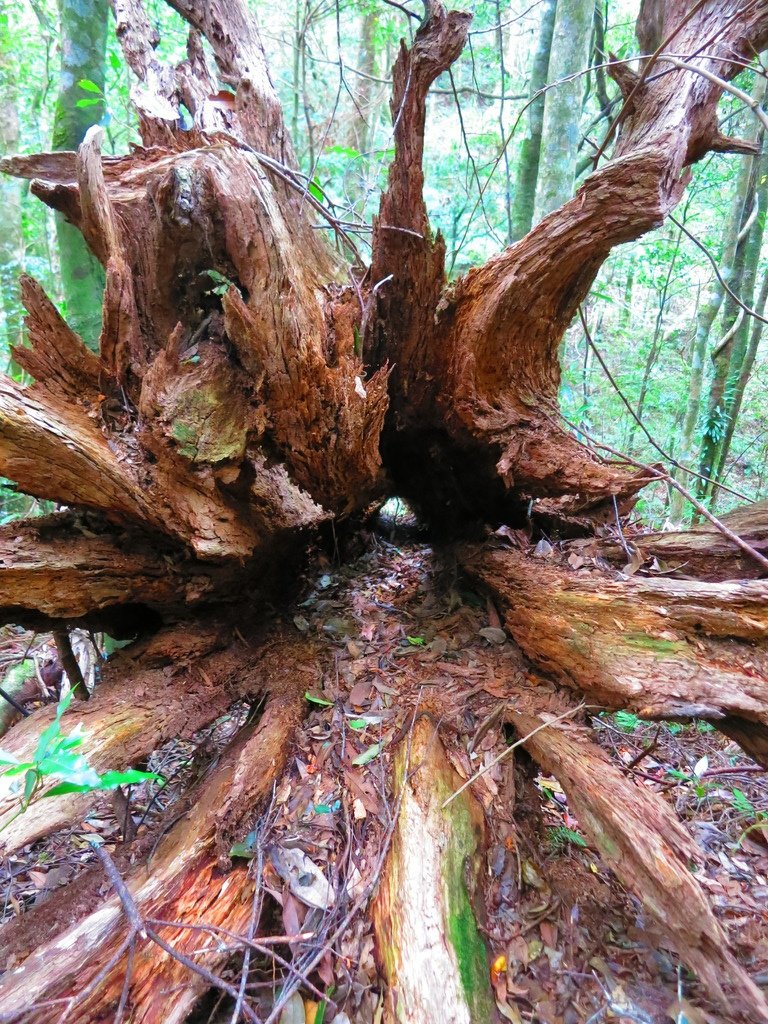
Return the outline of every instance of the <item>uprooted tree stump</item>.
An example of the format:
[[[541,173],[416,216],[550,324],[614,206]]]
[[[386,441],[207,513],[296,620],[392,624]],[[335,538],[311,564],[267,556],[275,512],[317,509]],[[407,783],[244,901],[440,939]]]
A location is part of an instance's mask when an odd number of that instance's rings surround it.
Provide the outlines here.
[[[0,471],[27,493],[68,507],[50,517],[2,528],[2,620],[56,630],[84,625],[138,640],[112,660],[93,699],[69,713],[85,727],[88,754],[96,768],[139,763],[168,738],[192,734],[238,698],[266,698],[262,717],[244,730],[151,843],[141,839],[116,856],[128,891],[144,918],[201,922],[235,932],[247,926],[253,873],[226,867],[229,846],[252,828],[262,802],[283,770],[319,656],[305,637],[268,633],[260,609],[317,534],[336,522],[354,524],[372,505],[402,494],[450,538],[480,524],[522,523],[531,498],[587,520],[605,507],[629,505],[648,477],[588,452],[557,420],[558,344],[611,249],[659,225],[683,195],[691,164],[712,150],[744,152],[745,143],[719,134],[715,108],[725,80],[768,44],[768,7],[746,0],[645,0],[637,29],[642,53],[671,40],[675,54],[701,54],[687,67],[651,60],[639,76],[620,68],[615,75],[627,101],[613,156],[529,235],[449,286],[445,279],[443,240],[431,232],[421,191],[426,99],[431,83],[461,54],[471,18],[430,0],[411,49],[402,44],[393,72],[394,157],[366,268],[342,226],[312,197],[298,171],[255,26],[238,0],[168,0],[190,25],[188,59],[175,69],[160,65],[141,0],[113,0],[118,35],[133,72],[143,145],[126,156],[102,157],[100,129],[92,129],[78,152],[8,158],[1,169],[30,180],[33,193],[76,225],[107,271],[99,354],[87,351],[34,280],[22,281],[30,346],[14,354],[35,383],[0,382]],[[562,684],[562,706],[627,707],[656,718],[707,718],[765,764],[768,759],[768,581],[759,558],[741,583],[742,559],[719,558],[717,581],[580,578],[514,550],[462,548],[461,564],[497,596],[510,633],[533,664]],[[385,1020],[431,1020],[430,972],[415,971],[401,945],[419,942],[419,899],[444,943],[440,982],[456,999],[434,1020],[485,1021],[489,1011],[463,866],[482,844],[482,815],[470,795],[447,816],[439,803],[451,772],[433,730],[420,720],[406,739],[423,764],[417,793],[402,760],[396,787],[402,812],[372,911],[389,990]],[[723,1009],[739,1021],[768,1021],[767,1001],[732,956],[690,866],[692,846],[663,803],[612,769],[577,716],[526,738],[528,753],[561,780],[591,838]],[[183,930],[172,939],[183,959],[156,956],[145,936],[130,951],[121,938],[119,896],[93,906],[103,878],[90,872],[60,898],[54,916],[35,909],[11,929],[1,958],[11,969],[0,984],[0,1018],[51,1021],[51,1006],[69,1006],[67,1021],[107,1021],[119,1006],[136,1022],[182,1021],[211,982],[182,963],[192,933]],[[34,807],[11,823],[16,801],[6,790],[0,801],[0,850],[8,852],[84,816],[89,798],[80,793]],[[18,756],[32,749],[50,714],[44,710],[13,727],[3,745]],[[553,709],[532,707],[530,693],[509,719],[522,738],[553,717]],[[225,104],[200,42],[205,36],[233,101]],[[427,876],[413,867],[422,843],[437,904],[418,890]],[[674,558],[686,556],[686,535],[675,536]],[[194,117],[194,128],[180,128],[181,104]],[[465,915],[461,941],[450,929],[456,914]]]

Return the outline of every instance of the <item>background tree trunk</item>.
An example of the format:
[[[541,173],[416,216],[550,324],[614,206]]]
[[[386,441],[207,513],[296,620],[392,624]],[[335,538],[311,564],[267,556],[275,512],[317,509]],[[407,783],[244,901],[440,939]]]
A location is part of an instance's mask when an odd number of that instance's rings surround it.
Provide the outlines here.
[[[4,297],[4,310],[5,330],[9,350],[23,342],[23,314],[17,282],[23,259],[23,246],[21,216],[21,192],[20,183],[4,177],[0,184],[0,201],[4,210],[0,227],[0,270],[2,274],[2,293]],[[19,125],[14,80],[10,18],[8,8],[5,4],[0,10],[0,86],[3,90],[5,101],[0,112],[0,155],[6,156],[15,153],[19,146]]]
[[[59,0],[61,35],[61,62],[59,92],[51,146],[55,150],[75,150],[82,143],[88,128],[101,122],[104,115],[105,63],[108,10],[108,0]],[[56,223],[62,280],[70,325],[92,349],[98,350],[98,341],[101,330],[101,309],[104,286],[104,272],[98,260],[90,250],[79,230],[68,221],[65,213],[57,212]],[[98,92],[80,87],[79,81],[91,81]]]
[[[553,87],[546,94],[542,129],[541,156],[536,188],[535,214],[532,222],[537,223],[572,197],[578,149],[581,138],[580,127],[585,81],[579,74],[589,66],[590,41],[594,10],[594,0],[558,0],[547,80]]]
[[[547,82],[557,7],[557,0],[544,0],[541,6],[541,20],[530,72],[529,101],[526,135],[522,142],[517,167],[512,223],[511,241],[518,241],[532,228],[541,153],[546,94],[539,94]]]

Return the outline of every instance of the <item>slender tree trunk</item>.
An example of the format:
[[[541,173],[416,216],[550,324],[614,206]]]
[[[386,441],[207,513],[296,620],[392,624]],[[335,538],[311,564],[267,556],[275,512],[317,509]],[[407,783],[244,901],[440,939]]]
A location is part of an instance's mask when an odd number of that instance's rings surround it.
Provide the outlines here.
[[[755,319],[749,326],[749,338],[742,358],[734,360],[733,374],[729,374],[728,387],[730,401],[728,425],[722,443],[717,479],[722,482],[726,473],[726,463],[730,450],[737,421],[742,405],[745,392],[751,376],[764,327],[762,321]],[[754,307],[759,315],[764,316],[768,297],[768,273],[765,273]]]
[[[504,115],[505,111],[505,98],[507,87],[507,73],[505,63],[505,47],[501,0],[496,0],[497,31],[496,37],[499,60],[499,68],[501,87],[499,106],[499,129],[504,169],[504,202],[507,224],[506,239],[507,245],[518,238],[513,229],[512,200],[512,190],[509,148],[506,144],[507,135]]]
[[[741,309],[730,295],[726,297],[720,285],[718,309],[724,298],[722,341],[712,352],[713,373],[707,399],[706,420],[699,458],[699,470],[703,477],[715,479],[721,444],[726,431],[728,419],[726,392],[732,343],[732,332],[739,329],[735,325]],[[736,232],[731,265],[720,270],[735,295],[740,295],[752,228],[744,231],[755,211],[760,164],[759,156],[753,155],[746,158],[740,173],[733,207],[731,232]],[[762,104],[766,91],[766,81],[758,76],[753,89],[753,100]],[[699,497],[711,502],[714,492],[712,482],[701,480],[698,487]],[[757,121],[753,136],[760,142],[763,136]]]
[[[740,382],[745,370],[747,371],[745,386],[751,369],[746,366],[753,320],[743,309],[738,309],[735,320],[730,329],[733,333],[732,339],[727,343],[728,369],[724,395],[725,429],[717,447],[715,463],[715,478],[718,482],[722,477],[739,415],[743,391]],[[765,229],[766,209],[768,202],[768,156],[764,154],[758,168],[758,184],[755,200],[759,212],[750,230],[745,248],[743,272],[741,276],[739,293],[742,303],[750,307],[755,305],[757,275]],[[713,507],[717,499],[717,489],[711,484]]]
[[[660,351],[664,343],[662,333],[670,285],[678,256],[682,232],[678,230],[675,250],[669,265],[662,290],[659,296],[657,313],[651,345],[645,364],[636,407],[636,413],[639,420],[643,418],[650,379]],[[630,424],[626,449],[629,454],[634,454],[634,438],[636,434],[637,424],[634,419]]]
[[[539,95],[547,81],[558,0],[545,0],[541,5],[541,19],[537,43],[531,66],[529,90],[529,102],[527,120],[527,131],[522,143],[518,160],[512,219],[511,241],[517,241],[531,229],[533,218],[541,152],[544,115],[546,95]]]
[[[359,154],[353,161],[354,179],[353,195],[360,195],[365,200],[368,189],[368,172],[370,165],[370,150],[378,114],[374,100],[377,70],[376,51],[376,33],[379,21],[379,13],[371,9],[361,16],[357,68],[361,74],[356,80],[354,89],[355,101],[355,108],[351,117],[345,144]]]
[[[0,202],[3,211],[0,220],[0,287],[2,291],[5,326],[5,336],[9,357],[12,348],[21,344],[23,339],[23,313],[17,277],[23,266],[23,246],[21,200],[21,184],[4,177],[0,182]],[[10,12],[7,2],[0,9],[0,92],[4,100],[0,112],[0,155],[5,156],[15,153],[19,148],[20,131],[17,103],[17,83],[12,50]],[[9,362],[6,372],[13,372]]]
[[[558,0],[548,77],[548,83],[558,83],[546,93],[542,133],[541,158],[536,189],[534,224],[567,201],[573,194],[577,154],[580,140],[580,124],[584,83],[581,77],[565,80],[588,68],[591,30],[594,16],[594,0]]]
[[[109,5],[107,0],[59,0],[61,35],[61,65],[52,141],[54,150],[75,150],[83,140],[88,129],[102,120],[105,111],[104,104],[106,39]],[[101,307],[104,284],[104,273],[99,261],[89,249],[78,229],[71,224],[63,214],[57,213],[56,224],[62,280],[69,322],[90,347],[96,349],[101,328]],[[78,84],[82,81],[90,81],[100,93],[84,89]]]

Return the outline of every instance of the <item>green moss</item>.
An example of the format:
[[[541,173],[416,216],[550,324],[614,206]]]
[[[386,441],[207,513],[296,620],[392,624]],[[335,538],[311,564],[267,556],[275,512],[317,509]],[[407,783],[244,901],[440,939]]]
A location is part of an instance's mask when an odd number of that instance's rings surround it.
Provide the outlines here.
[[[472,1021],[481,1024],[494,1019],[495,1007],[489,984],[489,966],[486,948],[478,928],[467,884],[467,868],[476,857],[477,839],[467,799],[460,796],[444,812],[450,819],[449,841],[445,853],[444,879],[447,919],[447,933],[455,954],[462,984]],[[441,802],[450,792],[447,787],[441,787],[444,791],[439,797]]]
[[[245,449],[246,433],[243,413],[216,381],[196,381],[195,386],[179,395],[174,408],[170,435],[179,443],[181,453],[191,460],[197,462],[217,463],[241,458]]]
[[[623,639],[627,645],[636,648],[643,650],[648,650],[660,654],[670,654],[682,652],[686,650],[686,644],[681,641],[675,641],[654,637],[644,633],[625,633]]]

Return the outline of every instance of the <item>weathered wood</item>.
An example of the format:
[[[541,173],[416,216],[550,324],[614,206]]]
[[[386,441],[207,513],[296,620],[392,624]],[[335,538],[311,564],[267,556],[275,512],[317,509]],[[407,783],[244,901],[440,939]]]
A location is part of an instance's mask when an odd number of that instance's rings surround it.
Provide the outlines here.
[[[251,916],[254,881],[242,865],[229,872],[223,869],[221,859],[234,821],[251,820],[289,756],[291,740],[303,713],[301,696],[313,662],[301,656],[296,664],[285,658],[269,682],[270,696],[258,726],[235,739],[210,777],[202,782],[181,817],[139,863],[131,865],[129,856],[120,858],[127,886],[142,916],[194,925],[201,922],[243,933]],[[75,890],[82,902],[82,915],[62,929],[62,912],[31,912],[39,926],[35,950],[0,981],[0,1014],[4,1020],[46,1024],[51,1020],[48,998],[71,1000],[66,1019],[73,1024],[96,1024],[115,1012],[125,983],[126,956],[109,966],[125,935],[125,920],[117,895],[111,894],[94,908],[92,888],[82,885]],[[209,984],[147,939],[139,939],[132,964],[127,1005],[130,1020],[145,1024],[180,1024]],[[194,928],[157,928],[163,939],[184,955],[193,954],[201,943]],[[196,960],[214,972],[230,955],[214,948],[208,956]],[[7,945],[0,952],[0,958],[7,963],[11,950]],[[301,654],[306,656],[306,645],[300,641]]]
[[[711,581],[763,578],[766,572],[757,561],[747,555],[711,524],[705,522],[691,529],[633,534],[627,538],[629,545],[646,560],[657,559],[663,562],[664,572],[677,578],[689,577]],[[764,501],[744,506],[719,517],[724,525],[764,555],[768,554],[768,502]],[[624,548],[618,541],[593,539],[586,545],[581,544],[585,554],[603,556],[616,565],[626,565],[628,560]]]
[[[589,737],[589,730],[565,722],[530,734],[554,716],[511,713],[510,720],[521,737],[529,737],[523,745],[546,772],[555,775],[568,795],[569,804],[584,830],[621,881],[639,899],[666,936],[680,959],[695,972],[711,997],[718,1002],[723,1010],[746,1024],[758,1021],[768,1022],[768,1002],[730,951],[728,939],[715,917],[691,867],[700,859],[698,849],[671,809],[662,799],[625,777]]]
[[[102,665],[103,680],[88,703],[71,709],[62,721],[65,733],[80,725],[85,739],[81,750],[96,771],[119,770],[142,763],[149,754],[171,738],[188,737],[224,712],[234,700],[263,692],[269,684],[258,672],[261,656],[255,658],[244,641],[233,635],[231,627],[211,624],[204,628],[190,624],[163,630],[148,642],[124,649]],[[19,805],[19,794],[13,778],[0,777],[0,849],[5,855],[68,824],[82,820],[93,802],[93,795],[76,793],[34,802],[24,814],[13,820]],[[37,711],[14,726],[3,739],[4,749],[23,761],[32,759],[41,731],[53,720],[55,708],[49,706]]]
[[[465,505],[465,515],[504,518],[521,494],[546,495],[573,494],[588,502],[632,491],[626,472],[600,463],[559,426],[556,411],[560,373],[557,351],[563,335],[611,249],[657,226],[680,200],[690,175],[686,168],[718,144],[716,109],[721,87],[692,72],[666,67],[664,73],[652,76],[635,94],[612,159],[589,177],[572,200],[546,218],[524,238],[444,290],[422,322],[429,325],[410,349],[405,321],[401,338],[388,343],[399,351],[397,380],[403,382],[393,397],[393,437],[388,438],[392,467],[409,495],[434,512],[444,505]],[[675,52],[700,52],[700,40],[707,39],[707,57],[700,56],[701,66],[726,80],[738,73],[737,56],[749,61],[768,40],[768,9],[745,0],[694,5],[688,0],[670,0],[664,6],[665,29],[679,28],[674,37]],[[394,158],[418,182],[420,148],[401,143]],[[389,332],[396,335],[398,315],[387,320]],[[378,305],[383,310],[387,292],[383,285]],[[382,200],[382,211],[390,201],[388,192]]]
[[[611,248],[658,225],[683,194],[688,165],[723,143],[715,124],[719,86],[685,69],[666,67],[635,90],[613,158],[588,179],[575,199],[489,263],[446,288],[442,239],[432,238],[422,194],[424,125],[428,87],[460,52],[469,22],[431,0],[411,50],[402,47],[394,72],[395,159],[375,230],[371,272],[355,264],[352,282],[312,221],[317,204],[298,177],[255,25],[241,2],[170,0],[192,27],[187,59],[178,69],[161,66],[141,0],[114,0],[127,59],[142,81],[139,103],[145,147],[119,158],[102,158],[96,131],[78,153],[7,159],[0,168],[35,180],[32,191],[78,226],[108,271],[100,358],[89,356],[37,286],[25,286],[33,349],[20,357],[37,381],[27,389],[0,383],[0,471],[31,493],[98,513],[92,565],[82,566],[79,539],[67,555],[42,526],[21,528],[22,545],[7,556],[6,608],[26,583],[33,592],[22,613],[92,614],[107,609],[128,572],[121,603],[165,611],[209,599],[219,616],[315,526],[353,514],[392,491],[411,495],[441,521],[515,521],[531,495],[567,496],[572,511],[636,493],[644,481],[585,452],[557,426],[558,343]],[[150,852],[139,843],[119,854],[119,866],[143,914],[243,928],[251,914],[252,882],[243,870],[222,871],[228,850],[284,765],[302,712],[301,694],[318,678],[314,644],[295,635],[255,654],[212,618],[165,633],[114,660],[90,704],[68,714],[89,730],[85,751],[98,769],[132,765],[171,736],[190,734],[242,694],[271,693],[256,731],[239,737]],[[514,551],[473,551],[462,556],[467,569],[499,594],[509,631],[532,660],[592,701],[653,716],[699,715],[716,721],[757,756],[768,756],[768,582],[730,583],[614,579],[569,571]],[[491,1018],[480,944],[456,939],[452,926],[472,924],[462,862],[477,857],[473,801],[457,801],[450,832],[433,799],[450,774],[421,719],[413,733],[433,787],[403,778],[403,811],[377,913],[390,985],[387,1014],[446,1012],[433,990],[451,985],[456,1021]],[[764,1006],[727,953],[714,949],[720,935],[684,862],[692,849],[666,813],[613,771],[581,735],[561,730],[528,749],[562,778],[577,811],[625,883],[636,886],[712,993],[765,1020]],[[121,940],[121,909],[114,895],[101,907],[93,872],[2,933],[14,969],[0,985],[0,1017],[49,1021],[49,998],[84,996],[66,1019],[93,1023],[113,1014],[123,986],[125,960],[108,965]],[[662,38],[681,24],[674,45],[726,79],[768,41],[768,8],[747,0],[668,0],[643,6],[641,36]],[[207,984],[142,940],[129,983],[129,1017],[136,1022],[181,1021]],[[7,851],[79,818],[89,801],[77,796],[34,807],[0,834]],[[18,725],[4,742],[13,752],[30,752],[49,710]],[[200,36],[206,36],[234,99],[214,97]],[[604,778],[630,807],[628,835],[594,779]],[[198,946],[193,931],[179,929],[172,939],[187,953]],[[436,953],[421,934],[428,915],[441,939]],[[62,573],[44,596],[46,555]],[[447,845],[416,854],[424,830]],[[196,120],[188,132],[175,121],[182,101]],[[131,546],[105,565],[127,530]],[[165,579],[158,567],[168,549],[174,558]],[[226,955],[216,949],[205,962],[216,968]],[[0,824],[13,812],[6,793]],[[162,551],[143,544],[160,534]]]
[[[0,528],[0,621],[40,629],[50,628],[56,623],[76,624],[79,619],[104,628],[113,635],[129,633],[133,621],[140,625],[140,607],[167,615],[178,614],[220,595],[228,583],[234,588],[241,575],[229,565],[191,561],[182,549],[166,543],[165,538],[126,531],[118,539],[105,521],[69,513],[60,513],[24,522],[10,523]]]
[[[382,879],[371,911],[377,938],[377,954],[389,987],[384,1018],[388,1024],[485,1024],[495,1018],[495,1008],[489,982],[489,966],[486,948],[475,918],[474,891],[482,876],[484,821],[481,806],[468,791],[443,810],[441,804],[462,782],[448,762],[436,729],[424,718],[417,721],[411,734],[401,742],[395,763],[396,797],[399,814]]]
[[[600,572],[573,571],[510,549],[466,549],[459,557],[466,571],[487,585],[503,602],[507,627],[528,658],[566,685],[583,691],[591,701],[613,708],[631,708],[643,717],[700,717],[716,721],[726,718],[754,723],[764,729],[768,724],[768,581],[716,583],[634,578],[612,579]]]

